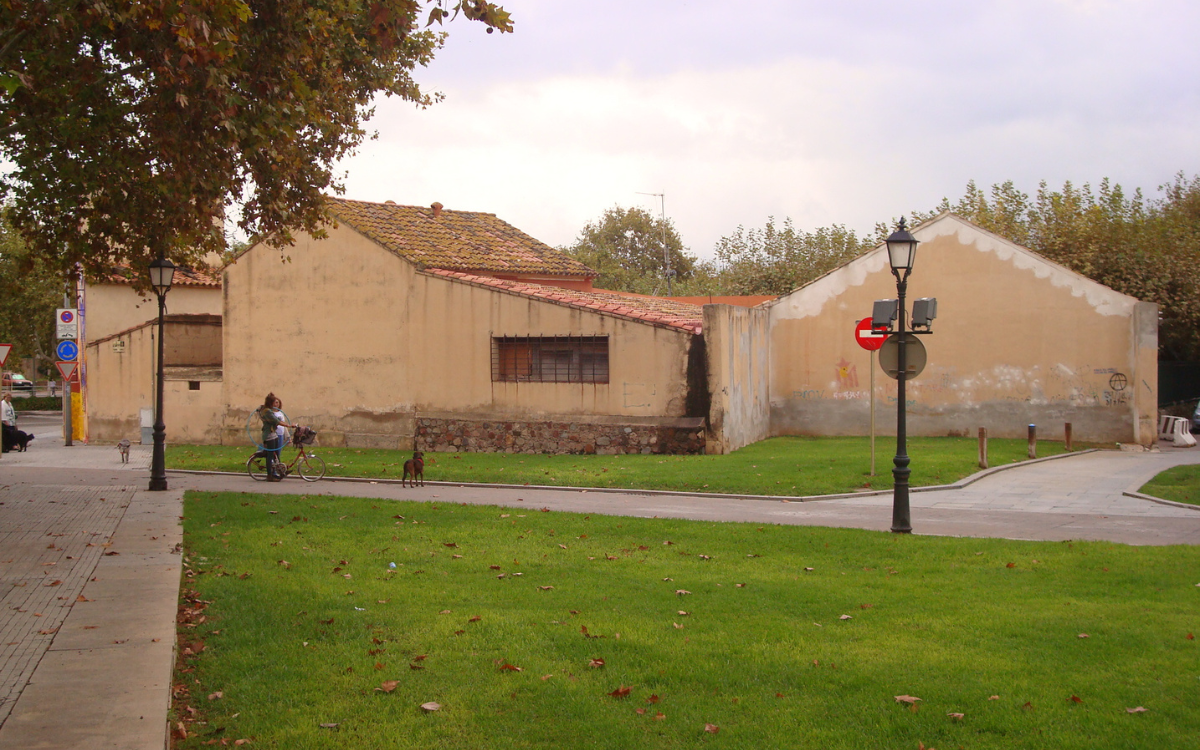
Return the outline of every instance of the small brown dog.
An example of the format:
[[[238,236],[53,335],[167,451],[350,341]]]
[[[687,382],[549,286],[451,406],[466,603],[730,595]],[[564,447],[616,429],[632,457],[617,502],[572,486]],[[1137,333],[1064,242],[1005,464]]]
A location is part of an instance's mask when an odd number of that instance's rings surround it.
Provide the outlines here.
[[[418,479],[421,487],[424,483],[423,478],[424,459],[423,461],[423,451],[414,451],[412,459],[405,462],[403,468],[402,486],[411,486],[417,486]],[[411,482],[411,485],[406,485],[406,482]]]
[[[123,439],[116,444],[119,451],[122,463],[129,463],[129,458],[131,443],[128,439]]]

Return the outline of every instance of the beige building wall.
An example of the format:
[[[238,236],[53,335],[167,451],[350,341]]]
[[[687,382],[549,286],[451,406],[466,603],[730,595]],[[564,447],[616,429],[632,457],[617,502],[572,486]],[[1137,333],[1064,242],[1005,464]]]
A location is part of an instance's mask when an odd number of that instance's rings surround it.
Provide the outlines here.
[[[157,346],[156,342],[157,320],[87,344],[89,383],[87,418],[89,443],[112,444],[124,439],[138,444],[144,437],[143,425],[153,423]],[[219,316],[199,316],[188,321],[168,319],[164,327],[164,419],[167,443],[194,444],[213,444],[220,441],[220,420],[223,410],[221,371],[221,328]]]
[[[88,284],[86,288],[85,305],[85,327],[88,340],[97,340],[156,319],[158,314],[157,297],[151,293],[144,297],[138,295],[131,286],[123,284]],[[211,314],[220,315],[222,311],[222,296],[219,287],[172,286],[166,297],[167,314]]]
[[[737,307],[725,304],[706,304],[704,308],[704,333],[710,401],[706,452],[712,454],[728,453],[768,437],[770,433],[769,383],[771,350],[769,313],[766,309]]]
[[[344,225],[330,230],[325,241],[302,235],[286,253],[289,260],[263,245],[250,250],[224,271],[225,306],[224,377],[227,406],[224,440],[231,443],[247,442],[247,424],[256,429],[252,413],[269,391],[279,396],[289,417],[318,428],[323,444],[410,448],[417,414],[454,412],[465,419],[504,416],[549,420],[598,416],[649,417],[684,416],[686,408],[688,347],[693,336],[681,330],[630,321],[425,273]],[[609,335],[609,384],[491,382],[492,336]]]
[[[968,435],[985,426],[993,437],[1024,437],[1031,422],[1047,439],[1062,439],[1065,423],[1071,423],[1076,441],[1152,443],[1157,409],[1157,307],[1113,291],[947,213],[913,231],[921,242],[907,290],[907,304],[920,297],[937,297],[939,314],[931,335],[921,337],[929,358],[924,372],[908,383],[908,431],[915,435]],[[770,394],[773,435],[861,435],[869,430],[871,356],[853,340],[856,321],[871,315],[873,300],[896,297],[896,286],[882,246],[771,305],[772,368]],[[876,397],[880,431],[895,431],[896,382],[878,372]]]

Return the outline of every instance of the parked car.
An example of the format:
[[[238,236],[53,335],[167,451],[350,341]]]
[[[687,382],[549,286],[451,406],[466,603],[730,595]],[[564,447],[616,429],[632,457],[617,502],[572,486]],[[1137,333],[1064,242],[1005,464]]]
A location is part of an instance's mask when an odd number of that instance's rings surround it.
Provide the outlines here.
[[[2,387],[6,389],[19,390],[26,390],[31,392],[35,389],[33,382],[27,379],[22,375],[18,373],[3,373]]]
[[[1199,402],[1191,420],[1191,433],[1194,435],[1200,434],[1200,404]]]

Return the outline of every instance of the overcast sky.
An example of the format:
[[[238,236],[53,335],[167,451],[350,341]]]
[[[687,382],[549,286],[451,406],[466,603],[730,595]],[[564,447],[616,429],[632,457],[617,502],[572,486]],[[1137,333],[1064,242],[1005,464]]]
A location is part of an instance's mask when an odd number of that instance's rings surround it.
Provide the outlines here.
[[[771,215],[808,230],[837,223],[864,233],[913,209],[930,210],[945,196],[956,199],[971,178],[983,187],[1009,179],[1033,194],[1040,180],[1097,184],[1104,177],[1152,196],[1177,172],[1200,174],[1200,4],[1192,0],[992,0],[724,2],[713,0],[506,0],[516,33],[490,35],[462,18],[449,25],[447,45],[418,78],[428,90],[443,92],[446,100],[424,111],[386,98],[369,124],[380,136],[343,163],[348,198],[491,212],[550,245],[569,245],[583,225],[614,205],[660,209],[659,199],[638,193],[665,193],[665,210],[694,254],[710,258],[715,241],[742,225],[760,228]]]

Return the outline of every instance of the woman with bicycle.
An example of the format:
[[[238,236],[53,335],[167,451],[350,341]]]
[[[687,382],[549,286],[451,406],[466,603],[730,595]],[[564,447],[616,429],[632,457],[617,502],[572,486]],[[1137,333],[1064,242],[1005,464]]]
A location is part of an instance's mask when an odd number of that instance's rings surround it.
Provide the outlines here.
[[[295,428],[297,425],[287,423],[283,413],[281,400],[272,392],[267,395],[262,406],[258,408],[257,413],[263,424],[262,431],[263,447],[267,463],[267,481],[282,481],[282,476],[276,472],[275,465],[280,459],[286,433],[286,428]]]

